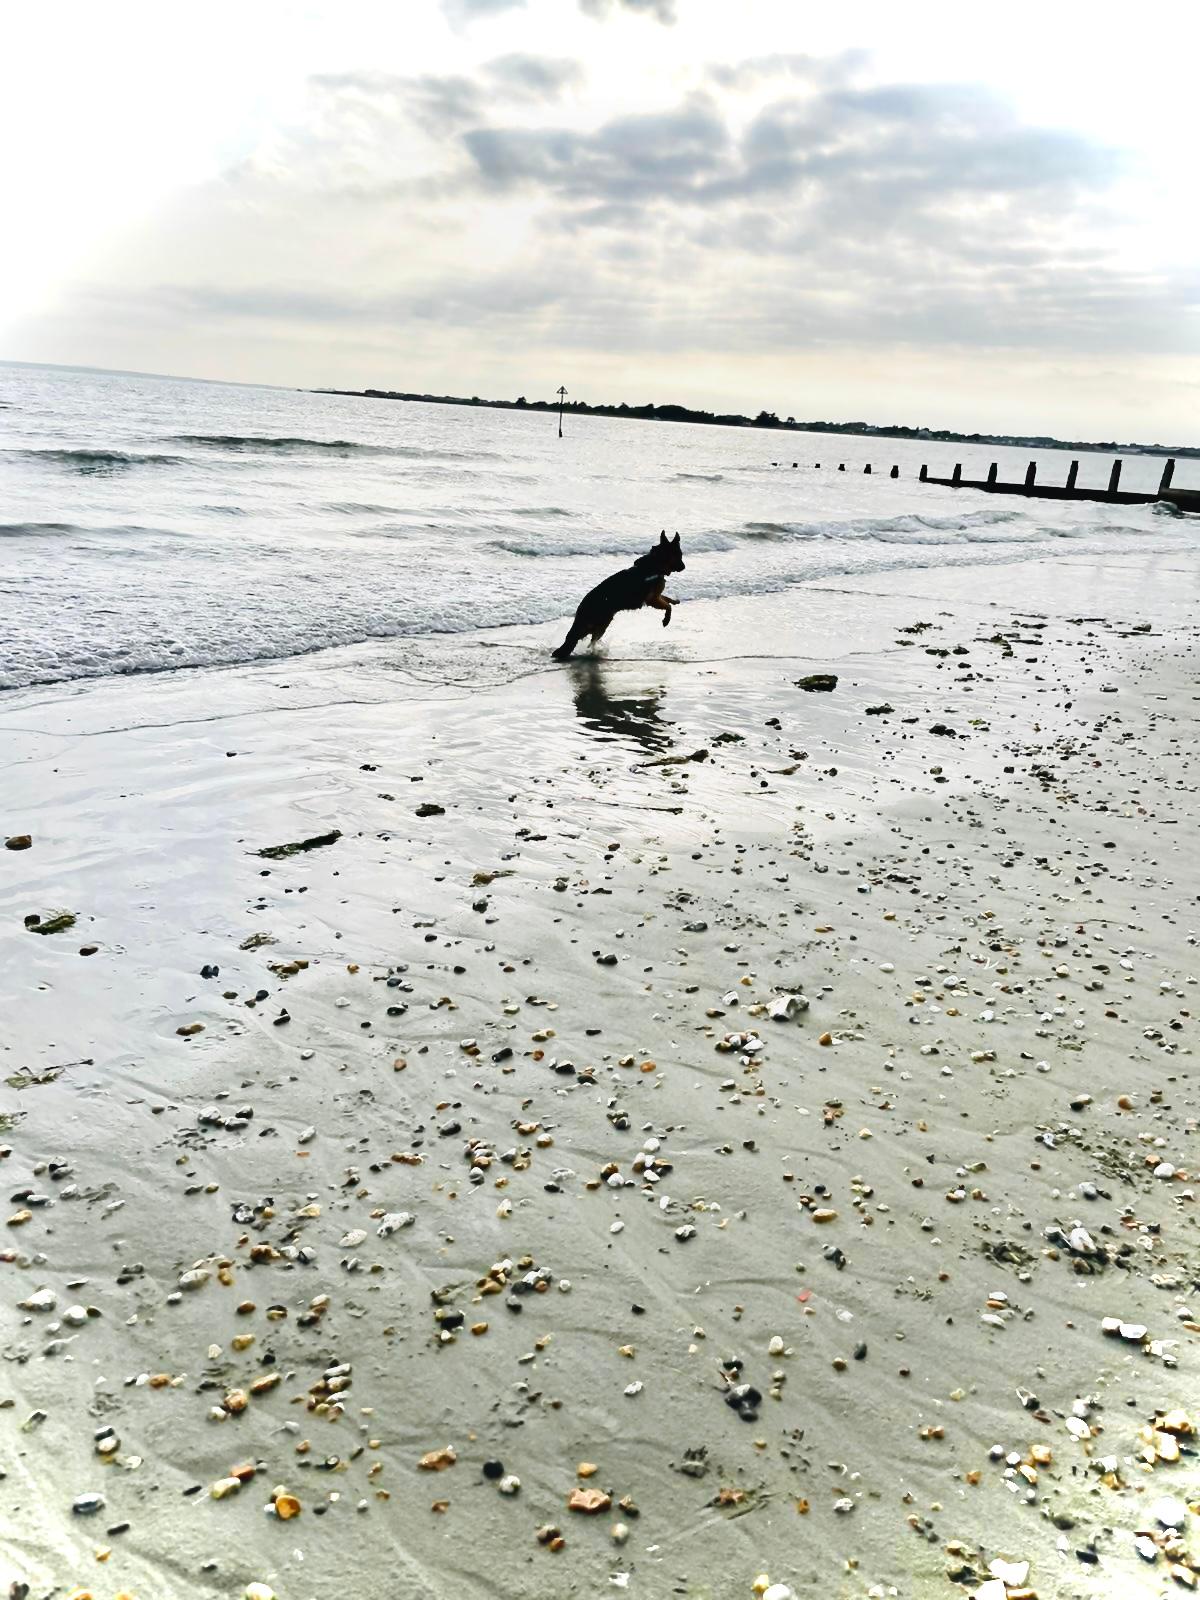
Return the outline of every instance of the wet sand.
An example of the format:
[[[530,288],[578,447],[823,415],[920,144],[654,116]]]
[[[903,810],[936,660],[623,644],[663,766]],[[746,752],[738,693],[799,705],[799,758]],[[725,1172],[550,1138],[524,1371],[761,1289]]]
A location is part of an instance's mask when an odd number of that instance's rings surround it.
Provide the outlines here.
[[[1197,1406],[1196,1083],[1198,567],[1177,559],[1097,570],[1074,562],[843,581],[740,604],[679,606],[671,629],[623,617],[605,659],[557,668],[544,658],[556,627],[343,651],[301,661],[8,696],[2,705],[5,836],[31,835],[30,849],[0,852],[0,1167],[8,1201],[0,1267],[0,1577],[39,1599],[83,1589],[97,1597],[328,1595],[749,1597],[760,1574],[800,1595],[857,1596],[1149,1596],[1173,1590],[1161,1500],[1200,1495],[1194,1443],[1177,1418],[1145,1458],[1155,1413]],[[75,925],[41,935],[23,919],[62,911]],[[575,1488],[599,1490],[597,1513],[567,1509]],[[260,852],[337,833],[334,840],[282,857]],[[837,674],[831,693],[795,686],[814,672]]]

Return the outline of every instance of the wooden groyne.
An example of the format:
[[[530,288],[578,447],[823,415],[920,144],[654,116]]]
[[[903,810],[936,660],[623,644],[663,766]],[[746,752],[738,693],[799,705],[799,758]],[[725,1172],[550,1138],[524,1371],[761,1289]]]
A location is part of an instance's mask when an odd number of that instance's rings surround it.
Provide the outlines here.
[[[1007,482],[999,480],[997,463],[992,462],[985,479],[964,478],[961,463],[956,463],[950,477],[932,476],[926,464],[920,467],[917,481],[937,486],[998,494],[1048,499],[1099,502],[1117,504],[1145,504],[1161,501],[1171,504],[1181,510],[1200,512],[1200,489],[1181,489],[1173,487],[1173,476],[1176,463],[1173,457],[1165,461],[1158,489],[1154,492],[1121,490],[1120,484],[1123,462],[1120,458],[1113,460],[1106,488],[1079,487],[1078,482],[1079,460],[1071,460],[1064,484],[1053,484],[1037,480],[1037,461],[1029,461],[1023,481]],[[892,464],[889,475],[893,480],[900,477],[900,468]],[[864,475],[874,472],[871,463],[862,468]],[[846,463],[838,463],[837,471],[846,471]],[[821,462],[813,465],[819,470]]]
[[[1013,483],[999,481],[997,464],[992,462],[985,480],[971,480],[963,478],[961,464],[956,463],[950,478],[932,477],[924,464],[919,473],[920,481],[942,486],[970,488],[989,493],[1064,500],[1082,500],[1121,504],[1140,504],[1151,503],[1170,490],[1175,463],[1171,457],[1165,463],[1159,489],[1157,493],[1122,491],[1119,487],[1123,463],[1119,457],[1112,463],[1107,488],[1080,488],[1077,483],[1080,461],[1071,460],[1064,485],[1037,482],[1037,461],[1029,462],[1023,482]]]

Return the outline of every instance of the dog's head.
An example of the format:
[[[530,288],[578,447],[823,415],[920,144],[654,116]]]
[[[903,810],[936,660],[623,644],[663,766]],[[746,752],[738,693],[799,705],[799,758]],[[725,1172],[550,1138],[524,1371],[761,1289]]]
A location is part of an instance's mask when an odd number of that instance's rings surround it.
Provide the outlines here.
[[[685,564],[682,557],[680,543],[680,536],[677,531],[672,539],[668,539],[664,529],[660,534],[660,540],[651,553],[657,567],[664,573],[680,572],[685,570]]]

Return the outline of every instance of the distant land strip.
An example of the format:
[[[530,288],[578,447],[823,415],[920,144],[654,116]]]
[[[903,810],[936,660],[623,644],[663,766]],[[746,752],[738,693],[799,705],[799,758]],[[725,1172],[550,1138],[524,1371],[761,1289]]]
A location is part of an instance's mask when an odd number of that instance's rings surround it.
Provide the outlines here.
[[[563,403],[563,414],[590,415],[661,422],[679,422],[791,432],[906,439],[979,445],[1154,455],[1200,458],[1200,446],[1149,444],[1132,442],[1063,440],[1048,436],[982,434],[896,425],[875,425],[863,422],[796,421],[794,417],[781,418],[774,412],[761,411],[755,418],[739,414],[720,414],[678,405],[595,405],[576,400]],[[523,395],[512,401],[392,391],[322,388],[310,392],[396,401],[557,413],[559,399],[528,401]]]

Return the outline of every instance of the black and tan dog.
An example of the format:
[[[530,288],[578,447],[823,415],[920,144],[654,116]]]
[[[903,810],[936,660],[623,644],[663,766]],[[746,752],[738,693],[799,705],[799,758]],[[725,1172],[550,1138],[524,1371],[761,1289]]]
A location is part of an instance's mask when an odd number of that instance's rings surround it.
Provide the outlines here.
[[[676,602],[664,594],[666,575],[685,570],[678,532],[669,541],[664,529],[657,544],[627,568],[607,578],[589,592],[580,603],[567,636],[562,645],[552,653],[555,660],[567,660],[582,637],[590,634],[593,644],[602,637],[618,611],[638,609],[647,605],[664,612],[663,627],[671,621],[671,608]]]

